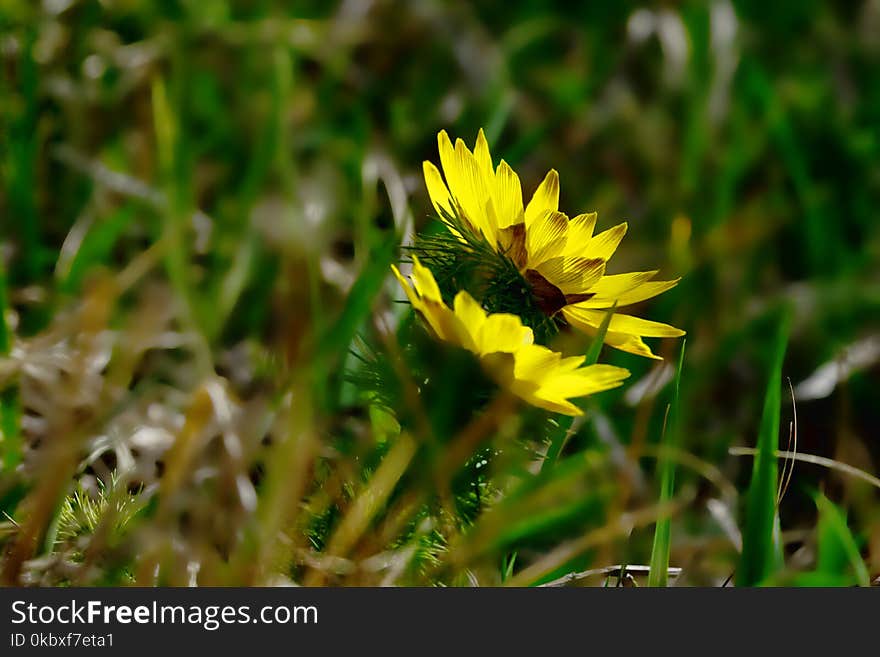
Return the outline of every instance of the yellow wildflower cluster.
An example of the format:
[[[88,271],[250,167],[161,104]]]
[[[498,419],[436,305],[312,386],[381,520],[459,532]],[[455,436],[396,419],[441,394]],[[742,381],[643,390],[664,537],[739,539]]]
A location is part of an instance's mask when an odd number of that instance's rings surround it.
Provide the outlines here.
[[[424,177],[433,205],[441,217],[458,217],[467,228],[517,267],[538,308],[548,316],[562,318],[574,328],[595,335],[610,309],[615,309],[603,340],[612,347],[651,358],[658,358],[641,338],[683,336],[682,330],[665,324],[615,312],[616,308],[649,299],[675,286],[678,280],[654,281],[655,271],[605,275],[606,266],[628,229],[625,222],[595,235],[596,213],[580,214],[571,218],[559,211],[559,178],[555,170],[551,170],[525,206],[519,177],[503,159],[495,168],[484,133],[480,130],[473,152],[459,138],[454,145],[444,130],[437,135],[442,173],[432,162],[423,162]],[[628,373],[625,369],[604,365],[583,366],[584,357],[566,357],[534,342],[533,332],[516,315],[505,313],[488,314],[467,291],[457,292],[452,309],[446,305],[431,271],[415,258],[411,286],[395,267],[394,271],[413,305],[438,338],[474,352],[489,375],[512,392],[535,406],[570,415],[582,413],[571,399],[619,386]],[[462,234],[447,221],[448,228],[459,238]]]

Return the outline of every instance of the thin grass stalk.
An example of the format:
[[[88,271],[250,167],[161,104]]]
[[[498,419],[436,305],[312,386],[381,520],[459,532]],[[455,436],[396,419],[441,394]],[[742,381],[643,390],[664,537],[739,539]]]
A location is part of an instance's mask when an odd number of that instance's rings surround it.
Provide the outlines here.
[[[667,587],[671,541],[671,517],[665,517],[658,520],[655,529],[648,581],[650,587]],[[667,410],[668,424],[664,420],[664,430],[661,442],[664,447],[677,448],[679,443],[680,397],[680,384],[685,352],[686,341],[682,341],[681,349],[673,387],[673,399]],[[660,459],[659,465],[661,480],[660,503],[673,499],[676,464],[675,460],[664,455]]]

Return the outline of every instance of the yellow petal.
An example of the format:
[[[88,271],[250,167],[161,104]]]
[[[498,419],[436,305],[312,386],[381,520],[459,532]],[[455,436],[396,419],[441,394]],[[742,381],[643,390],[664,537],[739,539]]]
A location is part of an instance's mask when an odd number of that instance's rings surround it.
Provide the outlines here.
[[[438,134],[438,149],[443,170],[446,180],[450,188],[453,192],[452,187],[451,180],[457,176],[457,171],[455,161],[455,152],[451,141],[446,131],[442,129]]]
[[[609,329],[613,331],[646,337],[679,337],[685,335],[684,331],[670,325],[633,316],[620,314],[615,314],[612,318]],[[604,316],[604,311],[594,311]]]
[[[429,269],[421,264],[417,257],[413,256],[413,266],[412,279],[415,287],[420,297],[443,303],[440,290],[432,273]]]
[[[499,230],[507,228],[523,221],[523,207],[521,183],[517,175],[506,162],[502,159],[494,176],[494,191],[493,196],[494,206],[497,214]]]
[[[662,361],[663,359],[652,352],[650,348],[640,337],[624,333],[619,333],[608,331],[604,342],[613,348],[636,355]]]
[[[604,343],[614,348],[641,356],[659,360],[663,360],[655,355],[639,336],[626,333],[616,332],[609,329],[605,335]],[[589,335],[596,336],[600,321],[596,322],[596,316],[579,311],[573,306],[566,306],[562,311],[563,315],[571,326]],[[602,312],[600,317],[604,318],[605,313]]]
[[[450,180],[450,187],[453,195],[462,208],[469,221],[485,238],[494,248],[497,243],[497,227],[495,223],[495,214],[490,207],[491,203],[491,195],[486,182],[472,153],[468,150],[463,141],[456,140],[455,154],[456,177]]]
[[[477,332],[486,320],[487,316],[486,312],[474,298],[466,291],[463,290],[458,292],[454,300],[454,310],[457,317],[475,333]]]
[[[618,299],[623,295],[628,293],[649,281],[658,273],[658,270],[641,272],[631,272],[622,274],[603,276],[601,280],[593,287],[592,291],[595,295],[614,299]]]
[[[442,178],[441,173],[434,164],[428,161],[423,161],[423,172],[427,189],[431,200],[439,216],[443,218],[445,213],[450,215],[454,215],[450,201],[450,193]]]
[[[557,394],[549,394],[539,395],[540,386],[535,380],[516,374],[517,364],[525,352],[532,351],[530,346],[513,354],[509,353],[495,352],[482,357],[481,362],[485,370],[497,383],[525,401],[534,406],[558,413],[575,416],[582,415],[582,411],[576,406],[563,397]]]
[[[594,257],[588,252],[590,242],[592,238],[597,218],[597,213],[591,213],[578,215],[570,220],[567,232],[567,241],[564,254],[573,256]]]
[[[542,386],[550,377],[573,372],[582,365],[585,359],[584,355],[564,358],[560,354],[542,345],[531,344],[523,347],[516,352],[516,359],[515,374],[517,379],[533,381]]]
[[[487,181],[491,181],[494,177],[493,172],[493,166],[488,144],[483,129],[480,127],[477,138],[474,150],[474,155],[478,165],[484,176]]]
[[[452,342],[458,341],[461,332],[458,321],[450,309],[445,305],[440,297],[436,283],[430,271],[419,264],[416,259],[412,277],[413,281],[412,285],[402,276],[396,266],[392,265],[392,270],[406,293],[414,309],[420,313],[430,328],[440,339]]]
[[[525,400],[535,406],[553,412],[571,416],[583,416],[583,411],[572,403],[562,398],[555,396],[548,396],[537,391],[530,394]]]
[[[498,251],[510,258],[516,267],[521,270],[525,269],[527,265],[526,238],[526,233],[524,224],[518,223],[499,231],[499,236]]]
[[[646,337],[678,337],[684,335],[684,331],[669,325],[628,315],[615,313],[612,317],[608,329],[610,331]],[[564,315],[568,319],[583,324],[598,328],[607,313],[603,310],[587,309],[580,304],[566,306]]]
[[[658,271],[651,271],[647,272],[637,272],[607,276],[603,276],[590,290],[595,296],[579,305],[585,308],[601,309],[610,307],[616,302],[618,306],[624,306],[642,301],[656,296],[674,287],[681,279],[676,279],[668,281],[649,281]]]
[[[466,210],[463,206],[460,198],[463,174],[456,152],[448,135],[444,129],[438,133],[438,148],[443,172],[448,190],[458,214],[463,221],[476,233],[480,234],[480,227],[471,216],[467,216]],[[453,230],[454,235],[457,232]]]
[[[391,267],[394,274],[407,296],[411,303],[420,301],[419,300],[418,296],[412,288],[409,283],[399,270],[396,265],[392,264]]]
[[[511,353],[515,352],[525,345],[532,344],[534,339],[532,330],[528,327],[524,326],[518,316],[504,313],[490,314],[480,328],[477,341],[479,353],[484,354],[496,352],[506,352]]]
[[[566,241],[566,232],[568,225],[568,219],[564,214],[554,210],[548,210],[526,227],[526,247],[528,259],[528,268],[537,269],[540,264],[547,260],[561,255]]]
[[[525,212],[525,222],[528,228],[532,222],[538,219],[548,211],[558,211],[559,189],[559,182],[558,173],[554,170],[550,170],[534,194],[527,206]]]
[[[630,374],[628,370],[610,365],[599,364],[587,366],[570,373],[557,375],[547,379],[545,383],[536,394],[543,396],[562,396],[572,398],[588,395],[618,387]]]
[[[603,258],[607,260],[611,258],[627,231],[628,225],[624,222],[593,237],[590,241],[585,256]]]
[[[537,389],[537,384],[523,385],[514,390],[515,378],[515,354],[510,352],[502,352],[498,351],[482,355],[478,358],[485,372],[494,379],[499,386],[509,389],[515,394],[523,398],[524,394],[528,394]]]
[[[520,379],[530,379],[539,380],[551,369],[557,366],[561,358],[560,354],[540,345],[531,345],[530,347],[521,349],[517,354],[515,373],[516,377]]]
[[[584,357],[561,358],[559,354],[539,345],[530,345],[521,349],[515,353],[514,379],[510,389],[532,404],[551,411],[577,416],[582,412],[569,399],[617,387],[629,374],[628,370],[605,365],[591,366],[581,369]]]
[[[605,270],[606,261],[602,259],[595,259],[564,257],[557,257],[545,261],[537,267],[537,271],[565,295],[576,294],[582,294],[592,291],[592,286],[600,280]]]

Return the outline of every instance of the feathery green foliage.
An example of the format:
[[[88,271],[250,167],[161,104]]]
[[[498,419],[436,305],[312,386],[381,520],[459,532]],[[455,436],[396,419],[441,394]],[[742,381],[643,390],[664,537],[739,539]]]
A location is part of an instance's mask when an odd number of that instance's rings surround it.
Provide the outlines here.
[[[418,257],[420,261],[431,269],[446,300],[450,303],[459,290],[468,290],[490,313],[508,313],[518,315],[522,320],[523,324],[533,329],[537,342],[545,344],[558,332],[557,323],[538,307],[530,290],[529,284],[509,257],[493,248],[481,235],[477,235],[471,227],[456,214],[450,214],[441,209],[442,216],[438,220],[436,230],[417,235],[414,244],[409,250]]]
[[[114,536],[112,540],[117,540],[129,524],[144,507],[143,500],[121,488],[115,476],[108,485],[99,481],[96,495],[86,489],[79,483],[75,490],[64,498],[59,510],[55,535],[55,541],[59,543],[69,543],[80,537],[93,534],[101,524],[109,519],[112,523],[111,532]]]

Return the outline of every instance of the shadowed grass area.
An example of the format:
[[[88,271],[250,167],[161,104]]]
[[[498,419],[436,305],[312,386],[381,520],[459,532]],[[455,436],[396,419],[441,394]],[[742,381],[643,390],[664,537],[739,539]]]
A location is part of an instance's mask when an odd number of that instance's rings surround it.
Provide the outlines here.
[[[880,7],[877,2],[818,3],[715,0],[707,3],[394,3],[381,0],[330,2],[68,2],[3,2],[0,11],[0,567],[4,583],[35,585],[561,585],[872,584],[880,574],[877,383],[880,376],[880,138]],[[658,280],[682,279],[675,288],[622,311],[687,330],[687,355],[679,340],[648,338],[660,362],[601,347],[607,324],[591,339],[527,304],[529,283],[476,240],[467,258],[435,213],[422,177],[422,161],[438,162],[437,134],[442,128],[472,144],[482,126],[494,153],[517,171],[527,201],[551,167],[560,172],[560,209],[570,215],[598,211],[597,233],[627,220],[629,230],[605,273],[659,270]],[[487,311],[520,313],[541,344],[632,372],[622,387],[577,399],[582,418],[553,414],[506,393],[495,370],[430,335],[389,271],[415,253],[432,268],[448,303],[462,287],[487,298]]]

